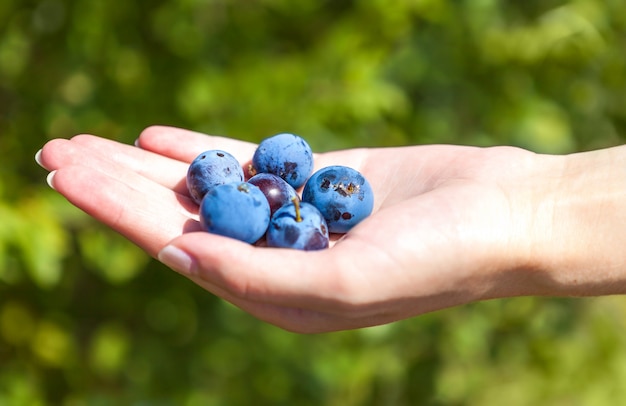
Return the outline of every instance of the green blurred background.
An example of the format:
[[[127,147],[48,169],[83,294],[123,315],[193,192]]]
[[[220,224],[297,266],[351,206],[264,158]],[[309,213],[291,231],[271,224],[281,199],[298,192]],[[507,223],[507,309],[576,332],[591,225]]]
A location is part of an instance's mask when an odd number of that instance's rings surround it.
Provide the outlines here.
[[[88,132],[131,144],[144,126],[164,124],[255,141],[281,131],[300,133],[319,151],[346,147],[441,143],[480,145],[510,144],[545,153],[567,153],[622,144],[626,133],[626,6],[623,0],[530,0],[517,2],[500,0],[299,1],[277,0],[142,0],[125,2],[98,0],[1,0],[0,5],[0,405],[292,405],[614,405],[626,403],[626,299],[619,297],[584,299],[517,298],[463,306],[380,327],[347,332],[307,336],[291,334],[261,322],[214,297],[154,261],[122,238],[86,217],[45,185],[45,172],[34,163],[33,155],[46,140]]]

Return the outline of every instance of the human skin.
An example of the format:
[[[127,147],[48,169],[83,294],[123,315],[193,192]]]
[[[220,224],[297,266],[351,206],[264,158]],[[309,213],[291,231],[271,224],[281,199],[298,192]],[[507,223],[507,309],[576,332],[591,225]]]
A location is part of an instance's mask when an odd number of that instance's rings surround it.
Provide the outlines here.
[[[196,205],[189,196],[184,182],[188,165],[202,150],[221,149],[230,152],[246,167],[253,155],[256,144],[169,127],[150,127],[143,131],[134,147],[91,135],[49,141],[37,155],[38,163],[51,172],[48,182],[71,203],[118,232],[156,258],[210,292],[230,302],[258,318],[293,332],[312,333],[359,328],[387,323],[454,306],[485,300],[526,295],[581,296],[624,294],[626,288],[626,148],[617,147],[568,155],[544,155],[513,147],[475,147],[444,145],[413,146],[390,148],[360,148],[315,154],[315,170],[330,165],[347,165],[361,172],[370,182],[375,193],[374,213],[343,236],[334,236],[330,249],[309,252],[256,246],[200,231]]]

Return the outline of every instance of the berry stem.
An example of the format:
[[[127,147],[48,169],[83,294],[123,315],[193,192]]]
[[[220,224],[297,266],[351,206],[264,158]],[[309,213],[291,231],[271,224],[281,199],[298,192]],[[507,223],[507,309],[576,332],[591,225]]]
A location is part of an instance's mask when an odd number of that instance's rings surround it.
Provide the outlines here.
[[[298,198],[296,197],[294,197],[291,199],[295,207],[296,221],[298,223],[302,221],[302,219],[300,211],[300,203]]]

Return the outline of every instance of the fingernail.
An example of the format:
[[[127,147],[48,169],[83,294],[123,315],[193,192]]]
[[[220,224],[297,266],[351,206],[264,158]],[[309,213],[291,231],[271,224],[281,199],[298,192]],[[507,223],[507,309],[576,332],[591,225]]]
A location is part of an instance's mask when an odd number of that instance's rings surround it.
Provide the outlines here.
[[[41,160],[42,149],[39,149],[36,153],[34,158],[36,162],[39,166],[43,167]]]
[[[54,185],[54,177],[56,173],[56,171],[51,171],[48,175],[47,174],[46,181],[50,188],[56,190],[55,186]]]
[[[140,147],[140,145],[139,138],[137,138],[134,142],[134,146],[136,147]]]
[[[168,245],[159,252],[157,256],[158,260],[167,266],[182,274],[188,275],[192,273],[195,266],[195,261],[186,252],[172,245]]]

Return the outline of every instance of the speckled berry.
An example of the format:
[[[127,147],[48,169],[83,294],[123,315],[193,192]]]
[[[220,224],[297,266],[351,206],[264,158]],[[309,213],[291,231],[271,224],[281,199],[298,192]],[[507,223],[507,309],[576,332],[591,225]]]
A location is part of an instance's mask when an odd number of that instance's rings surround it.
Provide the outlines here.
[[[234,182],[241,182],[245,179],[243,169],[240,164],[230,153],[220,150],[209,150],[200,154],[193,160],[188,169],[186,180],[187,187],[190,195],[195,202],[199,205],[204,196],[212,187],[223,184]]]
[[[253,156],[252,162],[253,170],[257,173],[271,173],[280,177],[296,189],[303,185],[312,172],[313,168],[313,154],[311,149],[307,142],[301,137],[297,135],[288,133],[281,133],[265,139],[259,144]]]
[[[374,196],[371,186],[365,177],[353,168],[337,165],[323,168],[312,175],[305,185],[302,195],[302,201],[312,204],[321,212],[327,222],[330,233],[345,233],[372,213],[374,201]]]

